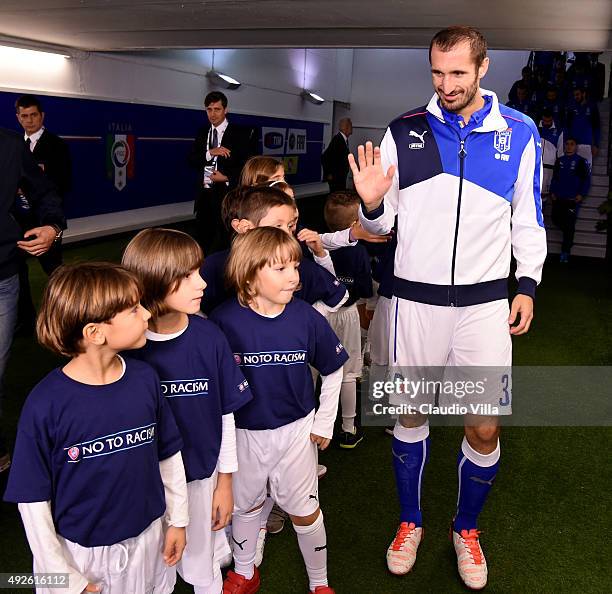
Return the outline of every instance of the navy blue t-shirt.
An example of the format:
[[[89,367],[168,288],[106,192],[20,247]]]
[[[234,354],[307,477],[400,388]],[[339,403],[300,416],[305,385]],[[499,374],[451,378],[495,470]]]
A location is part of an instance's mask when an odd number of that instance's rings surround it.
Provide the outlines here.
[[[85,547],[111,545],[138,535],[165,512],[165,495],[159,469],[159,462],[177,453],[182,447],[182,440],[170,409],[160,392],[159,378],[151,367],[139,361],[126,360],[125,374],[117,381],[104,385],[87,385],[71,379],[59,368],[51,372],[35,387],[26,400],[20,418],[12,466],[4,499],[16,503],[50,501],[56,533]]]
[[[129,354],[148,363],[158,372],[161,382],[161,391],[169,403],[183,439],[182,455],[188,482],[210,477],[216,468],[220,449],[222,433],[222,416],[234,412],[253,398],[247,382],[234,360],[233,354],[225,337],[216,325],[198,316],[189,316],[188,326],[182,334],[169,340],[153,340],[149,334],[145,347],[135,351]]]
[[[372,297],[373,293],[371,268],[370,259],[368,252],[364,245],[359,243],[354,246],[349,246],[337,249],[330,252],[336,274],[338,278],[347,288],[349,292],[349,297],[342,307],[347,307],[353,304],[359,299]]]
[[[234,357],[249,382],[254,399],[235,413],[236,427],[253,430],[273,429],[306,417],[316,406],[310,363],[323,375],[328,375],[340,368],[348,359],[345,349],[323,316],[304,301],[294,298],[277,317],[268,318],[240,305],[235,297],[214,310],[211,318],[224,332],[234,353]]]
[[[298,269],[300,277],[301,288],[294,293],[295,297],[303,300],[310,304],[320,301],[332,308],[336,307],[346,293],[346,287],[334,276],[321,266],[308,259],[303,258]],[[233,291],[226,289],[224,275],[225,267],[230,251],[226,250],[213,254],[206,258],[200,272],[207,285],[205,289],[201,304],[202,311],[209,316],[213,309],[234,295]]]

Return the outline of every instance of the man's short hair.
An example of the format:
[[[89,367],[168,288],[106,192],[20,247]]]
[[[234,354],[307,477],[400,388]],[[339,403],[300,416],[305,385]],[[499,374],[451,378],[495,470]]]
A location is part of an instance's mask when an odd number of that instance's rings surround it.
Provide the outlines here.
[[[231,221],[245,219],[258,226],[260,222],[267,214],[272,207],[287,206],[297,209],[295,200],[282,190],[275,187],[270,187],[266,184],[252,187],[239,187],[229,192],[223,199],[221,210],[222,219],[228,230],[232,230]]]
[[[40,113],[44,112],[41,101],[37,96],[30,94],[24,94],[17,99],[15,103],[15,110],[18,115],[19,113],[19,109],[22,108],[36,107]]]
[[[429,49],[429,59],[431,64],[431,50],[435,44],[442,52],[448,52],[455,48],[460,43],[465,42],[469,43],[472,56],[477,68],[481,66],[487,55],[487,42],[483,35],[475,28],[468,26],[452,26],[437,32],[431,41]]]
[[[360,201],[358,194],[352,191],[338,191],[330,194],[326,201],[324,208],[324,217],[327,225],[331,232],[341,231],[347,229],[358,219],[358,212]]]
[[[549,118],[547,117],[553,118],[554,116],[553,112],[550,109],[546,108],[544,109],[543,109],[541,114],[541,118]]]
[[[528,91],[529,89],[529,87],[523,82],[519,82],[516,87],[517,90],[523,90]]]
[[[72,358],[84,351],[82,343],[84,327],[88,324],[109,322],[115,315],[138,304],[142,295],[142,288],[136,275],[117,264],[104,262],[89,262],[62,266],[53,272],[44,293],[41,308],[38,315],[36,329],[39,343],[54,352]]]
[[[204,106],[207,107],[212,103],[221,102],[224,109],[227,108],[228,100],[225,94],[219,91],[212,91],[205,96],[204,102]]]
[[[569,136],[564,137],[564,144],[570,141],[576,143],[574,144],[578,145],[577,139],[573,136]]]
[[[257,274],[266,264],[273,264],[279,262],[300,262],[302,258],[302,248],[295,238],[281,229],[273,227],[260,227],[239,235],[233,240],[231,251],[226,266],[226,281],[228,286],[234,289],[240,304],[246,307],[256,295],[254,284]]]
[[[182,280],[195,270],[200,268],[203,262],[203,253],[198,243],[189,235],[181,231],[163,228],[150,228],[141,231],[130,241],[124,252],[122,259],[122,265],[137,276],[143,287],[143,296],[141,300],[143,306],[151,312],[154,319],[169,313],[164,301],[169,295],[177,290]]]

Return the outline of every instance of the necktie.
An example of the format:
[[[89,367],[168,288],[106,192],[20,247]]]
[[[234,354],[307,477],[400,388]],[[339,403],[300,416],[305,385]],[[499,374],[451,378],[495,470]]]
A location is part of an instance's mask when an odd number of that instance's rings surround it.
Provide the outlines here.
[[[29,148],[27,149],[31,149],[31,138],[28,137],[26,140],[26,146]]]
[[[212,140],[211,144],[211,148],[217,148],[218,146],[218,133],[216,128],[213,128]]]

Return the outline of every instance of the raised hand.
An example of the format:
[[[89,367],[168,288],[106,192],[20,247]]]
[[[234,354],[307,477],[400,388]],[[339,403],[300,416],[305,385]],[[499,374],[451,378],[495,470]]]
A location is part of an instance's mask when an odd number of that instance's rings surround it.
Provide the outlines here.
[[[373,148],[372,142],[367,141],[365,147],[359,144],[358,151],[358,166],[353,155],[349,154],[348,158],[350,167],[352,171],[355,188],[359,194],[367,210],[373,210],[379,206],[383,200],[384,196],[391,186],[395,172],[395,166],[390,166],[386,173],[383,170],[381,163],[380,148],[378,147]]]

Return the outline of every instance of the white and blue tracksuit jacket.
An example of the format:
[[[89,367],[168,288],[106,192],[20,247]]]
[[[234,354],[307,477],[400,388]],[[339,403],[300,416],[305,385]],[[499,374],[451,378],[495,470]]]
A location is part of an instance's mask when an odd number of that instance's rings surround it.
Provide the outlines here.
[[[511,252],[517,261],[518,292],[534,297],[547,251],[540,193],[542,169],[540,139],[535,125],[529,117],[499,103],[495,94],[481,89],[486,106],[474,114],[467,125],[461,129],[456,115],[442,111],[435,94],[427,106],[397,117],[389,126],[381,144],[381,158],[384,171],[392,164],[397,167],[393,183],[379,208],[368,213],[360,211],[361,222],[369,232],[387,234],[398,216],[398,242],[394,264],[394,295],[407,300],[443,306],[467,306],[507,298]]]

